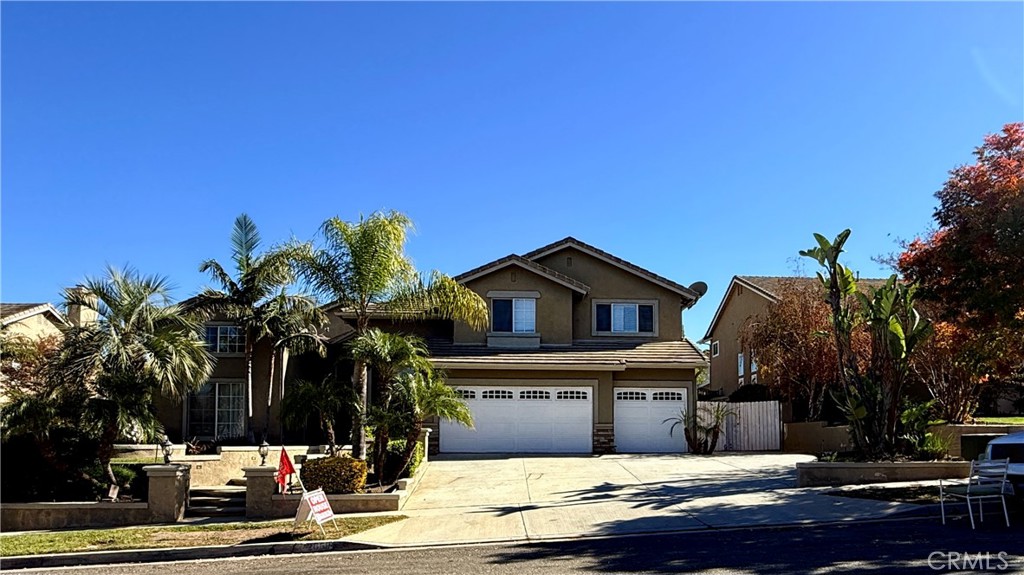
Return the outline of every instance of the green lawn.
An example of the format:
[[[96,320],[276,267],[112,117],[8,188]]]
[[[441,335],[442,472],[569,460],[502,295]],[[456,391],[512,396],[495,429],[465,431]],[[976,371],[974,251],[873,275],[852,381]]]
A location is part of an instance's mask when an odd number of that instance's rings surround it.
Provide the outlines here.
[[[165,527],[138,527],[47,532],[0,536],[0,557],[90,551],[217,545],[234,545],[246,543],[317,540],[325,538],[315,525],[293,528],[293,521],[282,521],[230,523]],[[338,528],[329,523],[324,526],[328,539],[336,539],[404,519],[404,516],[372,516],[352,518],[337,517]]]
[[[998,417],[979,417],[975,419],[979,424],[996,425],[1024,425],[1024,416],[1000,416]]]

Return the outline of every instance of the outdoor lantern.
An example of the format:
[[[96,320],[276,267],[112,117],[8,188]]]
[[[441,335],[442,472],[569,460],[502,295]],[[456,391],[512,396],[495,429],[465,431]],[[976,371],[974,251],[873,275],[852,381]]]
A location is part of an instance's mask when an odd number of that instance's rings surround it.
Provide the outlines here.
[[[267,457],[269,452],[269,445],[265,438],[259,446],[258,451],[261,458],[260,466],[265,466]]]
[[[173,445],[165,435],[165,439],[161,445],[162,450],[164,455],[164,463],[169,464],[171,460],[171,456],[173,452]]]

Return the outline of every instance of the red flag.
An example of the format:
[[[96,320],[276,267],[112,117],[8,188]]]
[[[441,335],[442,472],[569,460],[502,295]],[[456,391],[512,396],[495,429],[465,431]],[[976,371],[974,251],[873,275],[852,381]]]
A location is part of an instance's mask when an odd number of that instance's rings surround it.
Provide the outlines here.
[[[284,447],[282,446],[278,470],[276,479],[283,491],[287,482],[286,478],[287,476],[295,473],[295,469]]]

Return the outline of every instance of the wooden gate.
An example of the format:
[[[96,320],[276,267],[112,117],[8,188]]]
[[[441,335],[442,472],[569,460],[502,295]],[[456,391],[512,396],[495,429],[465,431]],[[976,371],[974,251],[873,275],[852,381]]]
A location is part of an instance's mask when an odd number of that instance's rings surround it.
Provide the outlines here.
[[[726,418],[722,435],[719,439],[717,451],[772,451],[781,449],[782,427],[780,405],[778,401],[765,401],[761,402],[725,403],[731,413]],[[718,402],[698,402],[698,408],[712,404]]]

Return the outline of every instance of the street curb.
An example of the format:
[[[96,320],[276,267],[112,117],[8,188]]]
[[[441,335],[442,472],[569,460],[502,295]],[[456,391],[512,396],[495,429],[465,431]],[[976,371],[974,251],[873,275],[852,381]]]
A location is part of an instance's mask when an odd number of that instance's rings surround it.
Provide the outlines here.
[[[58,554],[0,558],[0,570],[52,568],[59,567],[141,563],[228,558],[250,557],[264,555],[280,555],[337,551],[354,551],[380,549],[380,546],[343,540],[327,541],[260,543],[199,547],[129,550]]]

